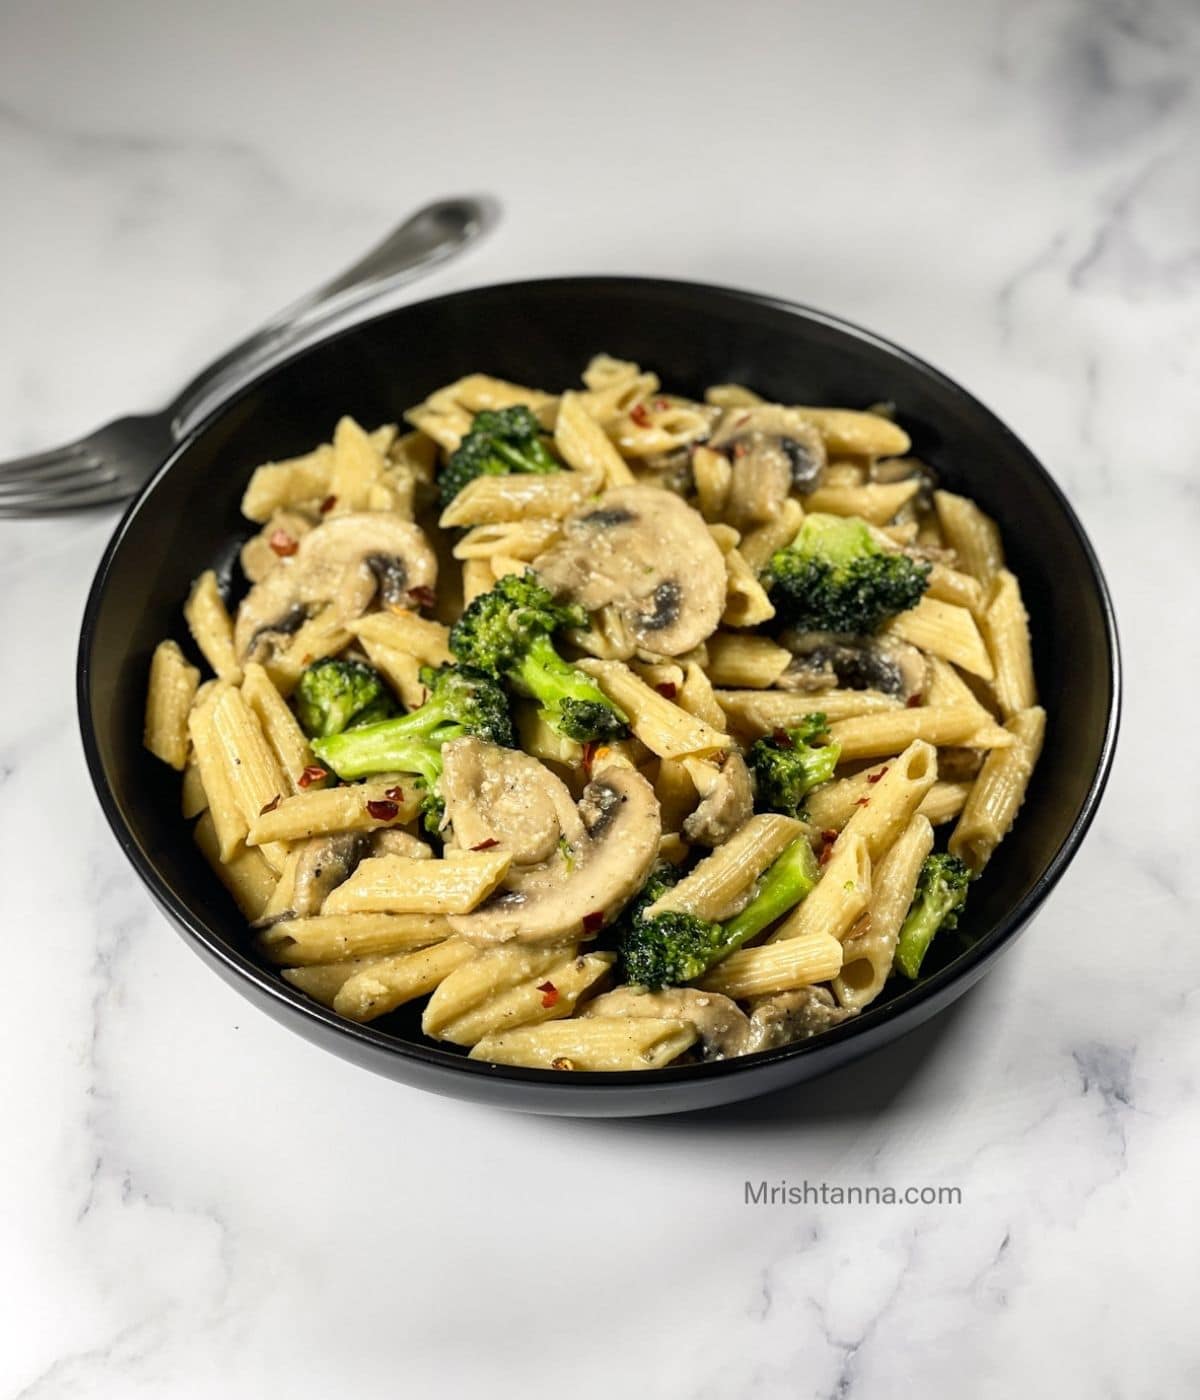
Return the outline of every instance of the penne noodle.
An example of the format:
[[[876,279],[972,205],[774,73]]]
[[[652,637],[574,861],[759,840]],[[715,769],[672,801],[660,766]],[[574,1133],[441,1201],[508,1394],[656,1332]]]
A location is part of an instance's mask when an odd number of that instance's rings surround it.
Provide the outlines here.
[[[796,410],[819,430],[830,455],[846,454],[868,457],[892,457],[905,455],[911,450],[911,441],[907,433],[891,420],[875,413],[832,408],[796,406]]]
[[[805,506],[808,511],[858,517],[873,525],[882,526],[892,520],[902,508],[916,496],[920,488],[920,482],[916,479],[892,483],[873,483],[856,486],[821,486],[806,498]]]
[[[241,669],[238,663],[234,647],[232,622],[220,592],[215,573],[207,569],[196,579],[184,608],[184,616],[196,645],[216,675],[235,684],[241,680]]]
[[[352,417],[344,416],[336,425],[333,438],[333,462],[326,499],[333,498],[326,514],[338,514],[369,509],[372,487],[379,483],[384,471],[385,462],[383,451]]]
[[[805,829],[803,823],[781,814],[761,814],[752,817],[727,840],[704,859],[682,880],[652,904],[647,912],[654,915],[673,911],[692,914],[705,920],[724,921],[740,911],[753,896],[758,878]]]
[[[795,727],[809,714],[822,713],[832,722],[863,716],[878,716],[882,719],[905,713],[903,704],[893,697],[874,690],[832,690],[819,692],[744,690],[716,690],[716,698],[733,729],[747,735],[770,734],[776,729]],[[892,752],[898,752],[901,744]]]
[[[389,609],[385,611],[370,613],[348,624],[350,632],[362,642],[370,641],[394,651],[408,654],[419,663],[436,667],[450,663],[453,659],[449,646],[449,628],[443,623],[424,618],[410,610]]]
[[[428,693],[420,677],[422,662],[409,651],[402,651],[362,634],[359,639],[369,661],[386,679],[407,710],[419,708]]]
[[[328,496],[334,458],[333,446],[324,443],[308,454],[276,463],[263,464],[254,471],[242,499],[241,512],[246,518],[259,523],[266,523],[276,511],[307,502],[323,500]]]
[[[519,522],[479,525],[468,530],[454,546],[453,555],[456,559],[491,558],[498,556],[527,562],[535,558],[556,541],[561,533],[561,526],[557,520],[532,518]]]
[[[263,664],[272,682],[284,696],[290,695],[304,670],[316,660],[339,653],[351,642],[352,635],[343,624],[339,608],[334,604],[329,604],[300,626],[285,649],[268,658]]]
[[[799,531],[803,522],[804,511],[799,502],[790,497],[784,501],[779,514],[776,518],[746,533],[739,542],[739,552],[749,568],[757,574],[761,573],[768,565],[772,555],[792,542]]]
[[[984,868],[999,843],[1010,830],[1024,799],[1033,770],[1040,755],[1045,729],[1045,710],[1035,706],[1016,714],[1006,722],[1005,729],[1013,741],[1010,748],[993,750],[988,756],[974,784],[949,842],[950,853],[957,855],[977,874]]]
[[[965,706],[938,708],[923,706],[880,713],[864,714],[830,723],[831,738],[841,746],[841,761],[878,758],[898,753],[916,740],[923,740],[936,746],[960,746],[989,749],[1009,747],[1013,741],[1012,736],[996,725],[980,727],[977,709]]]
[[[713,686],[765,689],[774,685],[792,661],[792,652],[765,637],[718,632],[708,639],[708,655],[707,677]]]
[[[840,973],[833,979],[833,991],[841,1006],[860,1009],[875,999],[881,991],[891,970],[898,934],[912,901],[921,867],[933,846],[933,828],[925,816],[916,815],[874,868],[871,898],[865,915],[846,938],[843,945],[844,959]]]
[[[444,917],[430,914],[337,914],[287,919],[274,924],[259,936],[259,945],[264,954],[274,962],[295,966],[324,963],[367,956],[391,955],[430,945],[448,937],[450,930]]]
[[[197,822],[193,834],[198,847],[222,883],[232,896],[241,914],[250,921],[258,918],[270,897],[276,881],[276,873],[259,852],[240,847],[229,857],[223,853],[211,812],[205,811]]]
[[[243,847],[249,827],[241,805],[235,797],[225,749],[216,735],[213,724],[213,709],[227,683],[221,683],[193,708],[189,716],[188,725],[192,749],[207,802],[207,811],[213,824],[221,860],[231,862]]]
[[[704,519],[711,522],[719,521],[727,506],[732,480],[732,466],[728,457],[707,447],[697,447],[692,454],[692,471],[697,497],[697,506]]]
[[[881,630],[881,635],[894,637],[917,647],[929,655],[941,658],[989,682],[994,676],[993,664],[975,619],[967,609],[924,596],[915,607],[892,618]]]
[[[769,943],[798,939],[828,938],[841,942],[868,905],[872,888],[872,862],[866,838],[847,829],[838,839],[815,887],[769,937]]]
[[[578,509],[597,489],[600,478],[580,470],[556,472],[548,475],[518,474],[503,476],[480,476],[469,482],[442,512],[438,524],[443,528],[457,528],[543,518],[559,520]]]
[[[648,686],[622,662],[583,659],[578,664],[579,668],[595,678],[606,695],[626,713],[631,729],[650,751],[662,757],[682,757],[687,755],[711,753],[732,747],[728,735],[718,732]]]
[[[256,663],[248,663],[245,668],[241,694],[258,721],[280,769],[287,781],[287,792],[301,792],[301,778],[305,770],[315,764],[308,740],[292,712],[271,681],[264,668]]]
[[[488,1036],[473,1047],[469,1058],[500,1064],[567,1071],[604,1071],[645,1070],[663,1067],[690,1048],[698,1036],[692,1023],[673,1019],[596,1017],[553,1021]]]
[[[986,586],[1004,565],[1004,554],[997,525],[972,500],[943,490],[933,492],[935,510],[942,533],[949,547],[955,551],[959,568]]]
[[[176,642],[168,640],[159,643],[152,656],[148,685],[143,738],[144,747],[155,756],[177,770],[183,771],[187,764],[189,747],[188,718],[200,681],[200,671],[187,661]]]
[[[878,781],[871,785],[867,794],[856,800],[855,808],[838,837],[837,845],[862,837],[871,860],[877,860],[898,837],[935,783],[937,775],[937,752],[930,744],[919,740],[913,742],[895,759],[883,769]]]
[[[708,974],[696,984],[701,989],[734,998],[765,996],[828,981],[839,972],[843,959],[843,948],[836,938],[823,933],[813,933],[779,942],[742,949],[727,956]]]
[[[441,980],[475,955],[475,950],[462,940],[449,939],[426,948],[372,961],[347,978],[336,991],[332,1005],[339,1014],[359,1023],[368,1022],[392,1011],[409,1001],[428,994]]]
[[[1035,705],[1037,696],[1034,682],[1029,624],[1017,580],[1007,569],[999,569],[990,585],[983,625],[984,634],[994,667],[993,692],[1006,719]]]
[[[321,913],[463,914],[471,911],[493,892],[507,872],[512,857],[506,852],[500,850],[483,852],[460,852],[451,859],[430,860],[392,855],[375,856],[361,862],[353,874],[326,897]]]
[[[726,602],[721,621],[730,627],[750,627],[762,624],[775,616],[775,609],[759,579],[737,548],[731,548],[724,553],[726,572]]]
[[[633,474],[602,426],[588,410],[586,403],[587,396],[577,391],[567,391],[562,395],[555,430],[555,444],[564,461],[588,483],[592,491],[633,483]]]
[[[341,786],[311,787],[260,809],[249,824],[247,844],[254,846],[275,842],[289,842],[337,832],[377,830],[412,821],[419,812],[422,793],[419,783],[408,775],[382,775],[362,782]]]

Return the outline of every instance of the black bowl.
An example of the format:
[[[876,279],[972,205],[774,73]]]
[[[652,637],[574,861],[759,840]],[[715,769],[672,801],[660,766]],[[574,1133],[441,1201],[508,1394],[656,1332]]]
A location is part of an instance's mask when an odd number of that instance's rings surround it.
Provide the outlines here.
[[[829,316],[758,295],[684,283],[626,278],[570,278],[479,288],[402,308],[319,343],[265,374],[219,410],[176,451],[127,511],[103,557],[87,604],[78,662],[78,699],[86,759],[105,814],[138,874],[196,951],[255,1004],[298,1032],[365,1067],[422,1088],[513,1108],[579,1115],[637,1115],[690,1110],[745,1098],[816,1076],[901,1036],[963,994],[1032,918],[1076,851],[1094,814],[1111,764],[1118,723],[1119,660],[1112,608],[1097,560],[1070,505],[1039,463],[1006,427],[961,388],[905,351]],[[343,412],[369,424],[390,420],[438,386],[476,369],[551,389],[577,382],[582,365],[600,350],[653,367],[668,388],[694,395],[713,382],[744,382],[781,401],[853,405],[893,400],[919,454],[934,464],[946,486],[970,494],[998,521],[1031,614],[1036,668],[1048,719],[1048,741],[1019,821],[975,889],[960,941],[949,937],[923,980],[817,1039],[727,1062],[638,1073],[570,1074],[487,1066],[424,1040],[411,1013],[358,1027],[309,1000],[254,957],[242,918],[196,852],[178,812],[178,778],[140,747],[144,688],[151,650],[163,636],[185,637],[180,608],[194,574],[211,565],[227,580],[248,527],[237,506],[253,466],[305,450],[327,436]]]

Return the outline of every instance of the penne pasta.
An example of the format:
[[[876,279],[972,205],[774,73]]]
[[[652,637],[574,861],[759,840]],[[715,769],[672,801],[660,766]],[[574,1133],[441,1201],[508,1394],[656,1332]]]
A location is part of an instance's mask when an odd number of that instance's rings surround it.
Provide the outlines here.
[[[449,629],[445,624],[425,618],[410,610],[390,609],[386,611],[370,613],[349,624],[349,630],[362,642],[370,641],[378,645],[413,657],[418,663],[435,667],[450,663],[453,659],[449,646]]]
[[[805,506],[808,511],[861,518],[871,524],[881,526],[891,521],[906,504],[914,499],[920,488],[920,482],[915,479],[892,483],[873,483],[855,486],[823,486],[806,497]]]
[[[980,727],[977,709],[966,706],[939,708],[921,706],[880,713],[864,714],[830,723],[831,738],[841,746],[841,760],[872,759],[898,753],[917,739],[937,746],[950,745],[989,749],[1008,747],[1013,741],[1012,736],[996,725]]]
[[[578,662],[579,668],[595,678],[606,695],[626,713],[631,730],[651,751],[663,758],[719,752],[732,746],[728,735],[718,732],[651,688],[620,661],[584,660]]]
[[[796,939],[827,939],[841,941],[867,907],[872,892],[872,862],[866,837],[847,828],[838,839],[815,887],[769,937],[771,943]]]
[[[241,914],[249,921],[258,918],[270,897],[276,881],[276,873],[259,852],[240,847],[227,857],[223,852],[212,814],[205,811],[194,827],[194,838],[198,847],[222,883],[232,896]]]
[[[483,1038],[470,1052],[470,1058],[499,1064],[568,1071],[602,1071],[645,1070],[663,1067],[689,1049],[698,1036],[695,1028],[690,1022],[669,1019],[597,1017],[572,1019],[519,1028]]]
[[[455,528],[513,522],[529,519],[559,520],[576,510],[596,491],[599,477],[580,470],[556,472],[548,475],[518,474],[503,476],[480,476],[467,483],[442,512],[438,522],[442,528]]]
[[[370,1021],[390,1012],[407,1002],[430,993],[441,980],[475,955],[475,950],[462,940],[449,939],[426,948],[375,960],[355,971],[338,987],[333,1000],[333,1009],[350,1020],[361,1023]]]
[[[585,395],[575,391],[567,391],[562,395],[555,430],[555,445],[564,460],[593,490],[633,483],[633,475],[623,458],[596,418],[588,411]]]
[[[184,616],[195,643],[216,675],[235,684],[241,680],[241,670],[235,654],[232,622],[220,592],[215,573],[207,569],[196,579],[184,608]]]
[[[915,607],[896,616],[881,629],[883,635],[897,638],[919,648],[928,655],[941,658],[989,682],[994,674],[992,662],[982,636],[971,612],[965,608],[925,596]]]
[[[843,950],[837,939],[821,932],[796,937],[783,942],[765,944],[736,951],[725,958],[706,976],[696,984],[703,990],[737,998],[765,996],[796,989],[827,981],[836,975],[842,966]]]
[[[792,661],[792,653],[765,637],[716,632],[708,641],[707,678],[713,686],[765,689],[774,685]]]
[[[761,814],[752,817],[727,840],[704,859],[682,880],[650,906],[647,915],[654,915],[673,911],[691,914],[706,920],[722,921],[735,915],[752,898],[758,878],[805,829],[800,821],[778,814]]]
[[[866,795],[856,800],[855,808],[838,837],[837,845],[862,837],[871,860],[877,860],[898,837],[935,783],[937,775],[937,752],[929,743],[918,740],[912,743],[893,761],[885,767]]]
[[[302,790],[301,779],[306,770],[314,765],[312,750],[302,729],[263,667],[255,663],[247,663],[242,686],[242,696],[259,723],[278,765],[286,780],[287,792],[296,793]]]
[[[1046,719],[1044,710],[1035,706],[1014,715],[1005,723],[1005,730],[1012,738],[1011,748],[993,750],[988,756],[972,788],[960,818],[950,838],[949,850],[958,856],[977,874],[984,868],[999,843],[1010,830],[1024,799],[1033,770],[1041,751]]]
[[[903,704],[893,697],[874,690],[832,690],[819,692],[744,690],[716,690],[716,698],[733,729],[745,735],[769,734],[777,729],[795,727],[812,713],[823,713],[832,722],[864,716],[878,716],[882,719],[906,714]],[[901,744],[892,752],[898,752]]]
[[[475,853],[462,851],[452,859],[427,860],[391,855],[372,857],[362,861],[352,875],[328,895],[322,907],[322,914],[374,913],[419,914],[463,914],[471,911],[496,889],[512,861],[509,853],[500,850]]]
[[[372,831],[412,821],[419,812],[422,793],[419,783],[409,775],[384,775],[346,786],[312,787],[261,807],[249,823],[247,843],[255,846],[276,842],[289,842],[344,831]]]
[[[176,770],[183,771],[187,763],[189,747],[188,718],[200,681],[200,672],[187,661],[178,645],[172,640],[160,642],[152,656],[148,686],[143,735],[143,743],[147,750]]]
[[[956,555],[959,568],[986,586],[1004,565],[1003,549],[997,526],[972,500],[943,490],[934,491],[934,505],[943,536]]]
[[[830,454],[843,454],[870,457],[892,457],[905,455],[911,450],[911,441],[907,433],[895,423],[879,414],[842,409],[796,406],[796,410],[818,429]]]
[[[287,919],[272,925],[259,936],[259,948],[274,962],[291,966],[317,964],[369,956],[391,955],[427,946],[447,938],[450,930],[444,917],[430,914],[357,914],[324,915]]]
[[[995,575],[989,588],[983,627],[994,668],[993,692],[1003,715],[1008,718],[1035,705],[1037,697],[1034,682],[1029,624],[1017,580],[1007,569],[1000,569]]]

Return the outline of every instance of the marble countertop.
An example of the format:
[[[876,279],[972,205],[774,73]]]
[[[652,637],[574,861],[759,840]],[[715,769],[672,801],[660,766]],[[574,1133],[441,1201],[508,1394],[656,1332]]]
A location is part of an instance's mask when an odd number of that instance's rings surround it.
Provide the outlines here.
[[[215,0],[203,6],[9,0],[0,16],[0,457],[67,438],[119,412],[155,406],[210,354],[366,247],[406,210],[435,194],[491,188],[508,211],[490,242],[412,294],[557,271],[643,272],[748,286],[840,311],[944,366],[1006,418],[1050,467],[1082,516],[1109,574],[1123,630],[1130,687],[1121,750],[1099,821],[1035,928],[957,1008],[884,1054],[793,1092],[700,1117],[618,1123],[541,1120],[440,1100],[370,1076],[285,1032],[209,973],[160,917],[117,849],[87,784],[75,727],[71,666],[85,589],[116,515],[0,525],[0,633],[6,638],[0,733],[0,913],[9,993],[0,1030],[0,1397],[494,1396],[795,1397],[973,1396],[1180,1396],[1197,1392],[1198,905],[1195,720],[1200,332],[1200,195],[1194,137],[1200,114],[1200,19],[1186,0],[982,0],[976,4],[566,4],[448,0],[437,6]],[[746,1180],[958,1188],[960,1204],[747,1206]]]

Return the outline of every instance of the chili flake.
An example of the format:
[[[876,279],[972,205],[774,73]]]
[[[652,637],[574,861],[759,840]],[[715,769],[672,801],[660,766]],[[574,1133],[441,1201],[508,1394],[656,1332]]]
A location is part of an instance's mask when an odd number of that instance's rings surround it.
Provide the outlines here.
[[[583,931],[586,936],[591,936],[600,930],[604,922],[604,911],[593,911],[584,915],[582,922]]]
[[[430,609],[434,608],[437,600],[436,594],[432,588],[424,585],[419,585],[408,590],[408,596],[414,600],[418,606]]]
[[[497,838],[490,837],[474,845],[470,849],[474,852],[485,851],[491,849],[499,844]]]
[[[559,991],[552,981],[547,980],[537,986],[537,990],[543,993],[542,1000],[543,1008],[549,1009],[555,1006],[560,998]]]
[[[272,532],[268,540],[269,546],[276,555],[282,558],[294,555],[300,546],[296,538],[284,529],[278,528]]]
[[[331,494],[324,498],[320,504],[319,510],[321,514],[326,514],[333,509],[337,501],[337,496]]]
[[[647,409],[645,404],[639,403],[630,410],[629,415],[632,421],[640,427],[645,428],[650,427],[650,421]]]
[[[329,776],[327,770],[319,765],[309,765],[304,768],[298,778],[298,784],[302,789],[324,780]]]
[[[671,681],[665,681],[655,685],[655,690],[661,695],[669,699],[674,699],[677,693],[678,688],[676,683]]]
[[[277,793],[273,798],[262,806],[259,813],[260,816],[265,815],[275,810],[279,805],[281,801],[281,794]]]
[[[398,786],[394,786],[385,790],[385,797],[394,801],[399,802],[403,801],[404,797],[403,789]]]
[[[908,697],[906,704],[907,708],[915,708],[920,707],[923,701],[923,697],[921,693],[916,693]]]
[[[366,801],[366,809],[370,816],[377,821],[390,822],[397,817],[399,810],[398,804],[394,801],[387,799],[379,799]]]
[[[876,773],[868,775],[867,782],[872,785],[879,782],[889,770],[890,765],[886,765]]]

